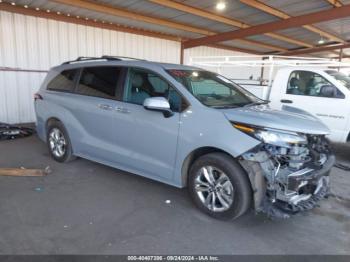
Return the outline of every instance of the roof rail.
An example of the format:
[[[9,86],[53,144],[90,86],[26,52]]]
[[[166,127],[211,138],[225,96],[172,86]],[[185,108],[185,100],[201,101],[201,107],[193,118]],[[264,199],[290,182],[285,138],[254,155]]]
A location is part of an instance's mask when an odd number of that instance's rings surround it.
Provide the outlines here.
[[[102,60],[120,61],[125,60],[133,60],[146,61],[142,59],[132,58],[133,57],[115,56],[104,55],[100,57],[89,57],[81,56],[79,57],[75,60],[67,61],[61,64],[69,64],[79,62],[89,61]]]
[[[143,61],[147,61],[143,59],[134,58],[132,57],[118,56],[114,56],[104,55],[100,57],[102,58],[109,59],[128,60],[134,60]]]

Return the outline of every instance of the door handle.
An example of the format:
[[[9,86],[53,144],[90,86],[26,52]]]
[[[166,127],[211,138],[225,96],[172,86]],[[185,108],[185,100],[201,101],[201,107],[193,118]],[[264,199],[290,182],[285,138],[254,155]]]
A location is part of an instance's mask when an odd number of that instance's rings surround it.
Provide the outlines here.
[[[290,104],[294,102],[291,100],[283,99],[281,100],[280,101],[280,102],[285,103],[289,103]]]
[[[121,107],[115,107],[115,110],[120,113],[130,113],[130,112],[127,108]]]
[[[112,110],[112,106],[105,104],[99,104],[98,107],[103,110]]]

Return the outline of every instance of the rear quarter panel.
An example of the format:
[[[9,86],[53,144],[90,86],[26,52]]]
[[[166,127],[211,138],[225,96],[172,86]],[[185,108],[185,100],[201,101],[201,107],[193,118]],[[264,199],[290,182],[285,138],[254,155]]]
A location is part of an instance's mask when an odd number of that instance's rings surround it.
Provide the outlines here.
[[[46,141],[47,123],[49,119],[57,119],[62,122],[66,129],[71,140],[73,150],[76,154],[79,150],[78,141],[77,137],[81,137],[82,133],[84,129],[79,122],[70,111],[72,110],[68,107],[74,106],[74,95],[67,93],[62,92],[50,91],[45,90],[40,93],[44,100],[38,100],[36,103],[35,108],[37,116],[37,129],[39,137],[44,141]]]

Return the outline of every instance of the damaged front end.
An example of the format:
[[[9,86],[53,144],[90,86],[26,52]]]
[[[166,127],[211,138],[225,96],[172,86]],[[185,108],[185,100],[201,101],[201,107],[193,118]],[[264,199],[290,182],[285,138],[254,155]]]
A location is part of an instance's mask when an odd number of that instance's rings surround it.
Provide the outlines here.
[[[304,135],[288,132],[278,132],[269,130],[261,132],[253,128],[249,131],[245,126],[245,132],[254,132],[254,136],[263,141],[257,147],[241,155],[240,162],[248,174],[253,188],[254,196],[254,204],[256,211],[266,213],[271,217],[280,217],[285,218],[292,214],[302,211],[311,209],[316,206],[318,201],[326,196],[329,192],[329,172],[335,161],[335,158],[330,149],[328,140],[322,135]],[[234,126],[242,130],[242,125]]]

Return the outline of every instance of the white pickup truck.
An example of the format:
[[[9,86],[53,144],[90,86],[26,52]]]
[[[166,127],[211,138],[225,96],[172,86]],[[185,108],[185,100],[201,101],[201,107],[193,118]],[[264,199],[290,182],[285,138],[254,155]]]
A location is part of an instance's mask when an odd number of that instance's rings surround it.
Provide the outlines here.
[[[350,142],[350,77],[338,71],[329,69],[310,69],[310,67],[302,68],[290,67],[292,68],[282,68],[278,70],[270,87],[267,86],[259,88],[243,84],[242,86],[252,93],[264,99],[271,101],[271,108],[280,109],[284,106],[292,106],[304,110],[317,117],[327,125],[331,131],[329,138],[335,142]]]
[[[331,60],[322,58],[306,57],[266,56],[200,56],[198,57],[191,57],[189,64],[217,72],[243,87],[258,97],[271,101],[271,107],[277,109],[288,106],[306,111],[318,118],[326,124],[331,131],[329,138],[335,142],[346,142],[350,143],[350,77],[333,68],[350,69],[350,63]]]

